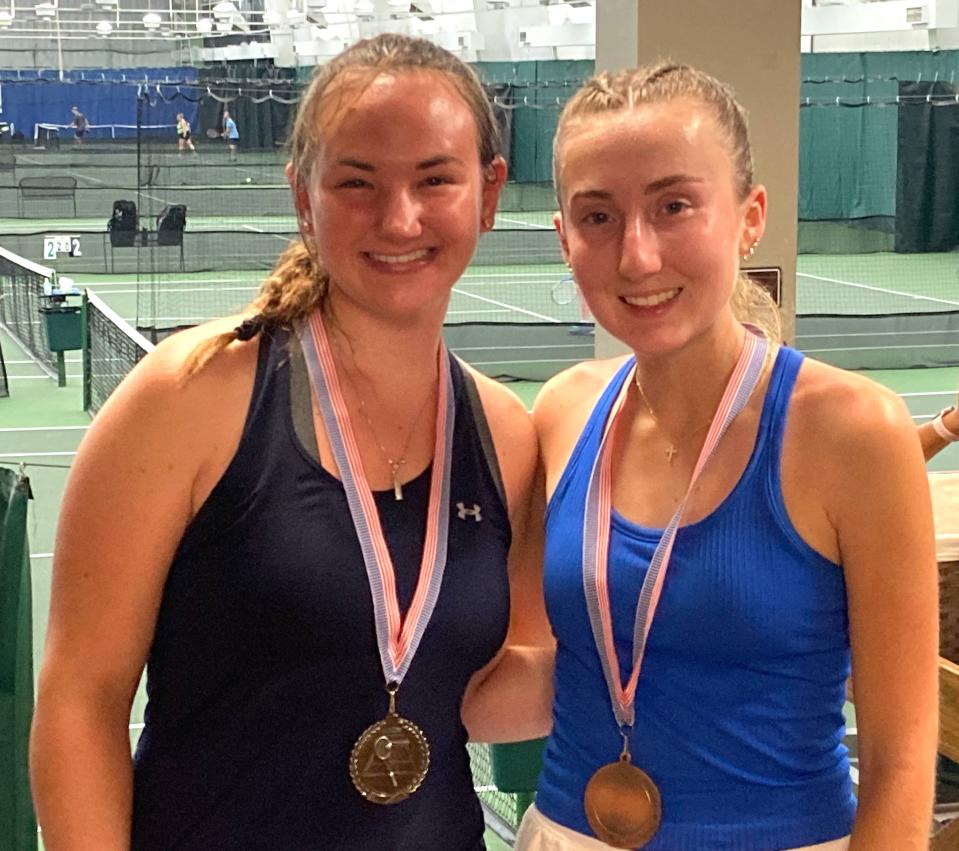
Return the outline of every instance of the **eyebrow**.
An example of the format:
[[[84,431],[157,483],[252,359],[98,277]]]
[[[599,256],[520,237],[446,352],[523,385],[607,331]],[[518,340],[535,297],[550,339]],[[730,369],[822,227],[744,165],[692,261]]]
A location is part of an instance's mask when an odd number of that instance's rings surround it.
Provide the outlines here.
[[[421,171],[448,164],[462,164],[462,160],[451,155],[437,155],[421,162],[416,165],[416,169]],[[376,169],[374,165],[366,162],[351,158],[342,158],[336,162],[336,165],[351,167],[366,172],[374,172]]]
[[[677,184],[684,183],[704,183],[703,178],[693,176],[684,174],[677,174],[664,177],[652,182],[645,188],[645,194],[653,194]]]

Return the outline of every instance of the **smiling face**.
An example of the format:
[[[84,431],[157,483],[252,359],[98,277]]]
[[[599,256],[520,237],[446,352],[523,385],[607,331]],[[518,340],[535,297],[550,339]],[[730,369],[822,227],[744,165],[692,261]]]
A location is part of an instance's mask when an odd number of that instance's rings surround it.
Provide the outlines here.
[[[570,125],[561,148],[558,166],[561,206],[556,222],[567,259],[597,321],[636,352],[653,354],[671,351],[719,327],[733,325],[729,301],[737,278],[739,257],[762,235],[765,218],[765,189],[756,186],[745,199],[740,197],[726,141],[709,109],[691,98],[642,104],[628,109],[588,116],[590,120]]]
[[[393,317],[417,317],[423,311],[444,313],[451,289],[469,263],[481,230],[491,228],[500,187],[505,177],[505,165],[500,157],[484,170],[480,163],[476,121],[463,98],[443,74],[430,71],[406,71],[378,76],[357,95],[342,91],[346,105],[335,109],[336,97],[330,97],[330,109],[321,110],[322,130],[317,153],[305,184],[298,184],[291,168],[287,172],[294,186],[305,238],[311,242],[329,272],[331,302],[344,299],[363,310]]]

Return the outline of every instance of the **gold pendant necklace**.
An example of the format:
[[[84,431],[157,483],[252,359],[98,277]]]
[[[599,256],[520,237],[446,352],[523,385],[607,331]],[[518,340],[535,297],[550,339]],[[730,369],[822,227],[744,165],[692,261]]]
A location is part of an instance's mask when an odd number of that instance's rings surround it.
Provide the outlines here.
[[[640,396],[650,416],[657,427],[667,440],[669,444],[667,449],[664,451],[668,464],[672,465],[674,458],[680,453],[672,437],[662,424],[654,412],[643,389],[637,373],[634,373],[634,382]],[[712,418],[706,424],[689,433],[688,438],[703,430],[708,428],[712,423]]]

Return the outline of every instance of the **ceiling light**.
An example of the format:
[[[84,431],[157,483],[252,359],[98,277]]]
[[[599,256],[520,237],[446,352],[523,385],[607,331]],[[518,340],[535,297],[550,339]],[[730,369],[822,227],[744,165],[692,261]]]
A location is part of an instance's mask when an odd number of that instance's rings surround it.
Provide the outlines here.
[[[56,15],[57,9],[56,5],[51,2],[44,2],[36,5],[34,9],[35,13],[38,17],[53,17]]]
[[[101,21],[96,24],[96,30],[99,34],[104,36],[108,35],[112,32],[113,28],[112,24],[107,21]]]
[[[370,0],[357,0],[354,5],[354,12],[360,20],[370,20],[374,19],[375,13],[375,8],[373,2]]]
[[[395,10],[404,10],[408,11],[409,4],[408,0],[387,0],[387,4],[390,9]]]
[[[286,20],[291,25],[295,25],[304,22],[306,17],[304,12],[295,8],[291,8],[286,13]]]
[[[213,28],[213,21],[209,18],[199,18],[196,23],[196,30],[202,34],[206,34],[211,32]]]
[[[155,30],[159,28],[161,24],[161,17],[156,13],[150,12],[143,15],[141,20],[144,27],[149,30]]]
[[[231,31],[233,27],[232,23],[228,20],[226,21],[216,21],[215,28],[218,33],[227,33]]]

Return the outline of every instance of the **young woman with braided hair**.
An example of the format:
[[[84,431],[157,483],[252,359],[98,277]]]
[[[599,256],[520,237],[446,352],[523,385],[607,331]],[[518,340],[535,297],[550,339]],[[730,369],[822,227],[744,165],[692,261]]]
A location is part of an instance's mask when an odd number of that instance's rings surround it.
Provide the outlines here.
[[[517,397],[447,354],[440,335],[451,288],[466,267],[481,232],[490,229],[505,172],[488,103],[475,75],[455,57],[425,41],[387,34],[355,45],[318,71],[296,117],[289,174],[303,240],[291,243],[248,314],[175,334],[140,363],[101,411],[80,448],[67,489],[57,538],[51,616],[32,741],[32,780],[47,849],[328,849],[472,851],[483,847],[483,817],[472,785],[466,739],[541,735],[546,729],[525,722],[549,714],[548,631],[537,596],[535,536],[525,535],[537,454],[531,421]],[[136,755],[131,763],[127,727],[130,704],[145,662],[149,702]],[[520,706],[512,695],[539,680],[539,705]]]
[[[564,107],[553,146],[562,248],[596,321],[633,350],[631,357],[579,365],[547,383],[534,407],[547,487],[545,596],[557,643],[553,723],[536,800],[519,832],[517,851],[644,847],[652,851],[780,851],[786,849],[901,851],[928,847],[936,738],[937,583],[930,505],[920,445],[902,400],[877,385],[779,347],[773,307],[738,271],[764,232],[767,192],[754,179],[745,115],[726,85],[685,65],[664,64],[591,79]],[[850,663],[855,683],[859,768],[859,809],[852,793],[842,714]]]

